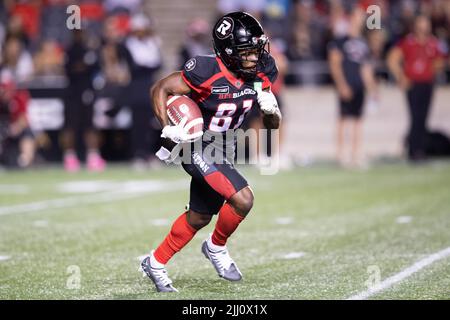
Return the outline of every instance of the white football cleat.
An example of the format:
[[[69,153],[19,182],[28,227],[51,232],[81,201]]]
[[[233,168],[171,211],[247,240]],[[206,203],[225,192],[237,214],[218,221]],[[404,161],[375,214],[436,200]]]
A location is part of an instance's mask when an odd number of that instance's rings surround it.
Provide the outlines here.
[[[139,270],[143,272],[143,276],[148,276],[155,285],[158,292],[179,292],[176,288],[172,286],[172,280],[168,277],[168,273],[164,267],[160,268],[152,268],[150,261],[150,256],[146,256],[141,263]]]
[[[202,244],[202,252],[208,260],[210,260],[217,272],[219,276],[227,280],[232,281],[238,281],[242,279],[242,274],[238,268],[236,264],[230,256],[226,247],[219,251],[213,251],[208,247],[207,239]]]

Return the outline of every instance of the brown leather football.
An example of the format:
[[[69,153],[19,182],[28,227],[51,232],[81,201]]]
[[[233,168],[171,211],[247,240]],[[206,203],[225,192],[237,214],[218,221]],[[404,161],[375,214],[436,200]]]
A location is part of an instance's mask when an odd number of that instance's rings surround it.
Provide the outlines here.
[[[188,118],[186,123],[184,127],[189,134],[197,133],[203,130],[203,119],[201,111],[197,104],[191,99],[184,95],[175,95],[168,97],[167,106],[167,112],[170,122],[174,125],[179,124],[182,119],[186,117]]]

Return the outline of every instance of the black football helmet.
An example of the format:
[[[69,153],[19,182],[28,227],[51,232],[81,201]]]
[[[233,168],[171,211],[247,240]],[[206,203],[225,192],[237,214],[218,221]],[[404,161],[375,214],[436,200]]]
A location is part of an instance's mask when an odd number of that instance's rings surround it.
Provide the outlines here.
[[[260,69],[269,51],[269,41],[260,24],[254,17],[247,13],[243,12],[232,12],[221,17],[215,25],[212,32],[213,40],[213,46],[216,54],[221,60],[227,68],[246,80],[255,78],[259,67]],[[250,70],[243,67],[242,63],[244,60],[239,53],[246,50],[257,50],[258,61],[256,63],[256,68]]]

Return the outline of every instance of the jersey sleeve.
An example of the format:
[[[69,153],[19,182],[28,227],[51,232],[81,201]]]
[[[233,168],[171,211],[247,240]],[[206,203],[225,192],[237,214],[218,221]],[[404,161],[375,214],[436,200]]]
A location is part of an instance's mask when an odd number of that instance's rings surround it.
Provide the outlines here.
[[[274,58],[270,55],[268,55],[266,61],[265,60],[263,71],[258,73],[258,77],[263,81],[262,84],[262,88],[263,90],[271,88],[273,83],[275,82],[278,76],[278,69],[275,62]]]
[[[215,72],[214,68],[215,58],[208,56],[197,56],[190,59],[185,63],[182,71],[182,75],[183,79],[189,87],[197,92],[202,92],[202,84],[212,77]]]

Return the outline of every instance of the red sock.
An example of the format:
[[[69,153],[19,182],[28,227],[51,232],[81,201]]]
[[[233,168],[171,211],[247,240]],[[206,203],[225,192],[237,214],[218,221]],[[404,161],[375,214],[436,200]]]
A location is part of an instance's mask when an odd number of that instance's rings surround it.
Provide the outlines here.
[[[236,229],[241,222],[245,218],[236,213],[235,209],[230,205],[227,202],[221,209],[219,213],[218,219],[211,239],[213,244],[221,246],[225,245],[227,240]]]
[[[196,233],[198,231],[188,224],[187,219],[187,214],[185,211],[173,224],[171,229],[169,233],[164,240],[154,252],[154,256],[159,263],[165,264],[171,259],[173,255],[182,249],[193,237]]]

